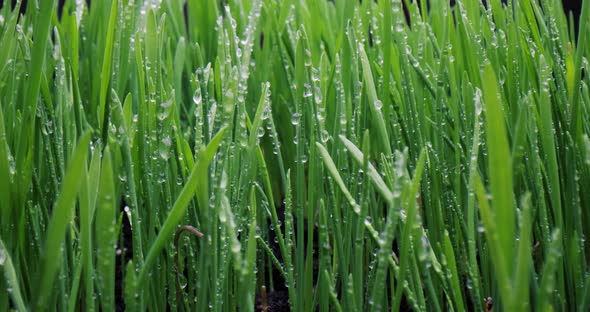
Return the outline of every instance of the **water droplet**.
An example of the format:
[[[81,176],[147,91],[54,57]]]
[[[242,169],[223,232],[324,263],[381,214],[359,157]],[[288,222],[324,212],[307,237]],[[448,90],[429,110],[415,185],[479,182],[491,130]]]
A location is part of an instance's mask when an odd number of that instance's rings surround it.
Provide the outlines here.
[[[202,101],[202,96],[200,87],[197,87],[193,96],[193,101],[195,104],[196,105],[201,105]]]
[[[188,283],[186,278],[183,274],[179,274],[178,277],[179,285],[181,289],[185,289],[186,288]]]
[[[170,156],[169,153],[170,147],[172,143],[172,142],[169,136],[165,136],[161,141],[160,148],[159,146],[159,151],[160,157],[164,160],[168,160]]]
[[[263,119],[261,120],[268,120],[266,119],[270,118],[271,113],[271,109],[269,105],[266,105],[263,109],[261,118]]]
[[[474,98],[475,110],[475,114],[478,118],[480,116],[483,110],[482,97],[482,93],[480,89],[478,88],[476,88]]]
[[[322,93],[319,87],[316,86],[315,89],[315,93],[314,100],[316,104],[320,104],[322,102],[323,98]]]
[[[316,68],[312,68],[312,81],[314,82],[318,82],[320,80],[319,75],[319,70]]]
[[[9,153],[8,154],[8,160],[10,165],[9,168],[9,172],[11,176],[14,176],[16,173],[16,161],[15,161],[13,156]]]
[[[307,83],[305,83],[304,86],[304,90],[303,97],[306,98],[311,97],[312,95],[311,85]]]
[[[321,131],[320,136],[320,140],[321,138],[322,143],[326,143],[330,138],[330,136],[327,130],[325,130],[325,129]]]
[[[377,110],[381,110],[382,106],[383,108],[383,103],[379,100],[378,99],[374,101],[374,104],[377,109]]]
[[[307,163],[308,159],[308,158],[307,154],[302,154],[300,158],[299,157],[299,162],[303,164]]]
[[[477,232],[480,233],[484,233],[485,231],[485,230],[484,226],[480,224],[480,225],[477,226]]]
[[[293,113],[291,120],[291,123],[296,126],[299,125],[301,116],[301,114],[300,114],[296,112],[297,113]]]
[[[260,138],[264,136],[265,132],[265,131],[264,127],[259,127],[257,131],[257,137]]]
[[[0,249],[0,265],[3,265],[5,263],[6,259],[6,253],[4,249]]]

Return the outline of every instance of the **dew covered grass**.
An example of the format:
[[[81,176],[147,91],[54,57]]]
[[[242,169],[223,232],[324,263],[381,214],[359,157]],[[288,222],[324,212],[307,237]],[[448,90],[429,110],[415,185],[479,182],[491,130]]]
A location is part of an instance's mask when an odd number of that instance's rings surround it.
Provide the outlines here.
[[[559,0],[478,1],[464,1],[426,0],[343,1],[309,0],[144,0],[66,1],[62,9],[56,0],[28,1],[26,7],[12,8],[8,0],[0,10],[0,311],[162,311],[171,310],[194,311],[409,311],[587,311],[590,307],[590,247],[584,242],[590,231],[590,1],[584,1],[578,26],[568,19]]]

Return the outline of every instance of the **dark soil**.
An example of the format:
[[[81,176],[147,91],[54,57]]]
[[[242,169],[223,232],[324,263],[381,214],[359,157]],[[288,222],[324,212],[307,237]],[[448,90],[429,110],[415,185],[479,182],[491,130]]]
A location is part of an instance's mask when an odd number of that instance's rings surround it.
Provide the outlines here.
[[[265,303],[267,311],[272,312],[277,312],[290,311],[288,293],[287,291],[272,291],[267,294],[266,302],[264,302],[259,294],[256,298],[256,304],[255,311],[264,311]]]
[[[123,220],[122,220],[120,237],[117,245],[115,269],[115,301],[116,311],[125,311],[123,279],[126,264],[132,259],[133,253],[132,233],[130,221],[127,215],[123,210],[126,205],[124,201],[122,201],[120,207],[120,211],[123,215]]]

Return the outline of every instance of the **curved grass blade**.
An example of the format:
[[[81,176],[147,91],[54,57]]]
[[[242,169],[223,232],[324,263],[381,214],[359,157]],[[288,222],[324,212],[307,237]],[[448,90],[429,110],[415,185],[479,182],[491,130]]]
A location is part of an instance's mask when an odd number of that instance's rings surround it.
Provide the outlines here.
[[[376,126],[375,125],[377,136],[380,141],[382,152],[387,155],[392,155],[389,138],[382,113],[378,107],[380,102],[378,98],[368,58],[363,46],[359,44],[359,50],[361,58],[361,63],[362,65],[364,82],[367,88],[367,93],[369,101],[369,107]]]
[[[368,165],[368,171],[367,173],[371,179],[379,193],[384,197],[387,202],[391,202],[393,199],[393,194],[382,178],[370,162]],[[341,134],[339,137],[346,147],[349,152],[361,167],[364,163],[364,156],[360,150],[350,141]]]
[[[210,162],[212,161],[225,133],[226,128],[222,128],[201,154],[191,173],[185,185],[173,206],[168,216],[164,222],[160,231],[146,257],[145,262],[141,270],[137,279],[139,285],[143,282],[150,267],[170,239],[176,227],[180,222],[195,192],[197,192],[197,199],[200,205],[206,203],[207,191],[202,189],[207,183],[207,169]],[[208,206],[199,206],[205,208]]]
[[[360,205],[358,204],[350,193],[344,182],[341,177],[331,157],[328,152],[323,145],[316,141],[316,145],[325,164],[330,174],[340,188],[342,192],[353,208],[354,212],[358,215],[361,211]]]

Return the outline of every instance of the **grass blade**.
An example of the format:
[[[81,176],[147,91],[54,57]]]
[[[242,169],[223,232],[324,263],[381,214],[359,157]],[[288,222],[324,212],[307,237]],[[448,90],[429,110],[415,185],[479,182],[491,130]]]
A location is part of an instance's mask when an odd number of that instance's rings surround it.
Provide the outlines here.
[[[356,214],[360,214],[360,206],[356,202],[345,185],[345,184],[337,170],[336,166],[333,161],[325,147],[318,142],[315,143],[325,164],[330,174],[340,188],[342,192],[349,202],[353,209]]]
[[[42,311],[48,309],[47,303],[53,293],[54,285],[54,280],[59,269],[62,256],[62,251],[61,246],[64,241],[67,227],[71,220],[77,193],[81,184],[80,181],[85,178],[83,175],[85,171],[86,162],[90,140],[90,133],[86,132],[79,141],[65,176],[60,193],[54,207],[51,220],[48,226],[47,231],[44,248],[40,264],[40,282],[36,298],[37,298],[36,309]]]
[[[156,258],[170,239],[176,227],[179,223],[185,212],[188,205],[196,191],[199,203],[206,203],[207,190],[198,189],[206,184],[206,177],[208,165],[213,159],[223,137],[226,128],[222,128],[212,140],[204,151],[200,153],[200,156],[191,173],[182,191],[171,209],[169,214],[162,226],[159,233],[147,255],[143,266],[137,278],[139,285],[145,280],[147,274]],[[206,209],[209,205],[200,207]]]
[[[100,178],[99,197],[97,204],[95,228],[95,237],[100,238],[97,242],[96,256],[97,270],[97,281],[100,298],[101,306],[103,310],[112,311],[115,307],[115,261],[116,231],[115,188],[114,184],[112,163],[110,150],[107,146],[103,155]]]
[[[516,234],[515,228],[516,224],[512,175],[513,177],[511,158],[507,132],[506,130],[502,102],[498,88],[496,76],[491,64],[487,63],[482,72],[484,108],[486,119],[486,132],[487,144],[489,156],[488,162],[493,208],[493,217],[498,228],[497,234],[499,246],[505,258],[498,261],[505,261],[505,266],[508,274],[512,274],[513,270],[513,265],[510,259],[514,259],[514,238]]]
[[[4,242],[0,238],[0,266],[4,272],[4,275],[11,291],[9,292],[16,306],[17,310],[23,312],[28,310],[26,307],[22,297],[17,275],[11,256],[9,255]]]

